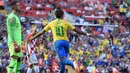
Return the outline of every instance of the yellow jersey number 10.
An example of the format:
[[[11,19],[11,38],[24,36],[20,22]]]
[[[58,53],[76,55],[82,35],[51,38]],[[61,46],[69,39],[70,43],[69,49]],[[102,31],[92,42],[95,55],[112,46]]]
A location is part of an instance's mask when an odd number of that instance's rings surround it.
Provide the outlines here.
[[[56,29],[56,35],[59,36],[64,36],[64,28],[61,26],[57,26],[55,27]]]

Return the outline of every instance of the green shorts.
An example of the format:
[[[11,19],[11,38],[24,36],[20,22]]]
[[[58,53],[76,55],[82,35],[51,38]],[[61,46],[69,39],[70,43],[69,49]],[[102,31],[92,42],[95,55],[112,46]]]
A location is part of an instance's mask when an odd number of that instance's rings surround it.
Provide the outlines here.
[[[13,44],[9,44],[8,46],[10,55],[11,56],[9,57],[14,56],[22,57],[22,50],[21,48],[21,52],[17,53],[14,51],[14,45]]]

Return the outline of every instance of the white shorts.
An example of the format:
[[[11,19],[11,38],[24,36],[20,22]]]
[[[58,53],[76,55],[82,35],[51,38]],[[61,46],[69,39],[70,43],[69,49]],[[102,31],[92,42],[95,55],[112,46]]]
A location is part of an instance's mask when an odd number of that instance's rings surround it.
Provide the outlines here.
[[[36,55],[37,54],[30,54],[30,57],[27,57],[28,61],[28,63],[29,65],[38,63],[38,61]]]

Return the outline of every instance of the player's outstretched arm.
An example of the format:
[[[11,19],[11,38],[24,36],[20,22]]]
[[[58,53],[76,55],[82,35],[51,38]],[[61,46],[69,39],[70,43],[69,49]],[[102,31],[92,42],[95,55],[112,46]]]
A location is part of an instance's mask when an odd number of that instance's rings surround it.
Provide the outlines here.
[[[79,30],[78,30],[75,28],[72,30],[79,34],[87,36],[88,34]]]
[[[38,33],[30,38],[29,41],[34,39],[45,33],[46,31],[44,29]]]

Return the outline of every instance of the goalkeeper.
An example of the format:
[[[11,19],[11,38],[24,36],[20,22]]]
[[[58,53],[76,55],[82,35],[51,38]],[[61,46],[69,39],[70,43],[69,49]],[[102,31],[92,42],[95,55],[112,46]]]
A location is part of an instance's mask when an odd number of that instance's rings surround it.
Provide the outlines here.
[[[22,63],[21,59],[22,55],[21,46],[21,26],[19,18],[19,15],[21,11],[20,10],[20,4],[19,6],[18,2],[14,2],[10,5],[12,5],[12,11],[8,16],[6,22],[7,27],[8,39],[8,45],[10,56],[10,60],[11,58],[9,66],[7,68],[7,73],[14,73],[12,72],[16,73],[20,73],[20,67]]]

